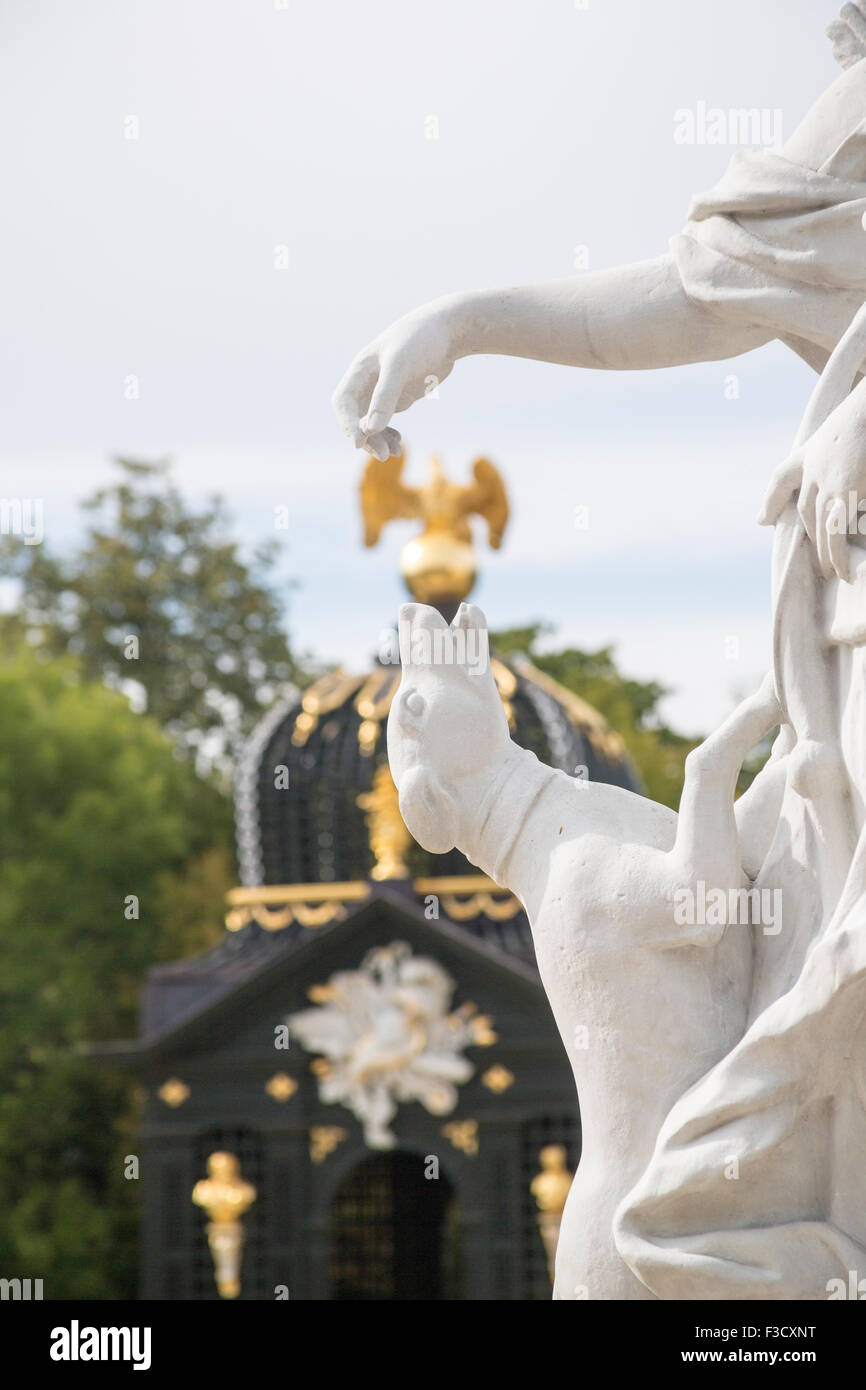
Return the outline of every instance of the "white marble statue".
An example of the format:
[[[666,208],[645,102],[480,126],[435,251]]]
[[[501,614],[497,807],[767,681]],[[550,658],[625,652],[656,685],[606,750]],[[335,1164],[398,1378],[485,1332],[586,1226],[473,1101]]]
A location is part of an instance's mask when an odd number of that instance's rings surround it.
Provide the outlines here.
[[[581,1106],[584,1141],[578,1172],[562,1218],[556,1292],[567,1298],[582,1288],[600,1299],[650,1296],[620,1258],[612,1237],[615,1211],[650,1161],[654,1140],[673,1103],[740,1040],[745,1025],[751,980],[751,934],[746,926],[726,931],[728,902],[748,907],[748,887],[734,806],[734,788],[744,757],[780,720],[772,678],[688,759],[679,819],[670,809],[617,786],[583,781],[548,767],[512,741],[492,671],[460,659],[468,644],[454,641],[459,630],[486,629],[485,617],[475,605],[462,604],[450,631],[436,609],[409,603],[400,610],[402,682],[388,719],[388,752],[403,817],[414,838],[428,850],[443,854],[456,845],[470,860],[521,898],[531,923],[540,973],[573,1068]],[[689,893],[711,901],[721,892],[725,909],[680,926],[676,909]],[[751,835],[774,828],[783,783],[774,779],[770,812],[751,818]],[[438,629],[453,643],[437,643],[441,661],[416,660],[418,652],[432,653],[434,644],[418,641],[419,629]],[[745,857],[760,862],[768,845],[751,843]]]
[[[575,1069],[584,1121],[584,1153],[564,1216],[554,1295],[560,1298],[817,1299],[866,1293],[866,485],[866,0],[846,5],[831,32],[844,73],[816,103],[781,152],[739,152],[715,190],[694,200],[686,227],[660,260],[545,285],[451,296],[399,319],[355,359],[334,397],[338,416],[355,444],[381,458],[398,451],[401,439],[389,422],[467,355],[496,352],[594,368],[633,369],[731,357],[778,337],[823,373],[791,452],[770,483],[762,520],[773,525],[773,679],[705,743],[690,764],[679,816],[614,788],[580,786],[538,764],[511,744],[489,677],[404,654],[404,685],[389,722],[389,752],[408,828],[432,852],[455,845],[522,897],[533,924],[541,972]],[[735,773],[751,742],[777,721],[782,726],[773,757],[745,798],[733,805]],[[717,902],[750,887],[751,919],[718,921]],[[436,623],[429,610],[409,608],[414,627]],[[454,623],[479,625],[478,610],[464,609]]]

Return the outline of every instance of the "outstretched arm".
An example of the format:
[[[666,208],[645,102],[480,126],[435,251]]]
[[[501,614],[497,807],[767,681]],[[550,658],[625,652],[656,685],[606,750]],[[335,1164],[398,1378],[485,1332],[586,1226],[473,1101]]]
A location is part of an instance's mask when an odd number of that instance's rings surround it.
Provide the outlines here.
[[[459,358],[483,354],[515,356],[578,367],[621,370],[646,369],[728,358],[760,346],[772,338],[772,331],[724,318],[688,299],[671,255],[653,260],[533,286],[456,294],[433,302],[398,320],[356,356],[332,399],[341,426],[355,444],[382,459],[400,451],[400,435],[389,425],[393,413],[404,410],[446,378]]]
[[[620,370],[659,368],[730,357],[765,343],[771,336],[769,331],[726,320],[687,298],[673,259],[669,256],[544,284],[494,291],[479,291],[465,298],[460,355],[485,353],[524,357],[578,367]]]

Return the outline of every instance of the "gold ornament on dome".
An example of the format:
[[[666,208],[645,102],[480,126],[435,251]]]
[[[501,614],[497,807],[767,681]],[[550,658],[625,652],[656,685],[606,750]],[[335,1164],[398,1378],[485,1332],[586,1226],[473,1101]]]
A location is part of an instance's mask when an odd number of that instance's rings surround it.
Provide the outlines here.
[[[427,482],[421,487],[409,487],[402,478],[405,455],[383,461],[369,457],[360,487],[365,547],[376,546],[384,526],[394,519],[422,520],[423,531],[404,546],[401,556],[401,572],[411,594],[419,602],[432,605],[457,603],[468,596],[476,579],[476,561],[469,516],[478,514],[487,521],[489,543],[492,549],[499,549],[509,516],[507,494],[500,473],[488,459],[478,457],[472,464],[474,482],[468,485],[453,484],[443,474],[439,460],[432,458]]]
[[[292,736],[292,744],[297,747],[303,747],[317,727],[321,717],[342,706],[358,689],[364,682],[364,676],[350,675],[341,668],[337,668],[317,681],[304,692],[301,703],[301,710],[295,719]]]
[[[397,673],[385,667],[379,667],[366,678],[354,702],[354,707],[361,720],[358,730],[358,741],[361,755],[367,757],[372,755],[379,740],[382,724],[386,720],[398,682]]]
[[[357,804],[365,813],[369,842],[376,862],[370,876],[375,882],[406,878],[410,875],[404,859],[413,840],[400,814],[397,790],[387,763],[382,763],[376,770],[371,791],[357,796]]]

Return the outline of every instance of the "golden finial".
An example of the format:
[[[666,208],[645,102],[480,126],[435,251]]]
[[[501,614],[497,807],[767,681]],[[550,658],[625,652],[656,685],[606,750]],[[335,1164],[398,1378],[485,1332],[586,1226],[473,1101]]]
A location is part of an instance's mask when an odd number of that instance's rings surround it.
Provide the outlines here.
[[[192,1195],[193,1202],[205,1210],[210,1219],[206,1229],[215,1268],[215,1277],[220,1296],[229,1299],[237,1297],[241,1288],[240,1274],[244,1237],[241,1219],[256,1199],[256,1188],[242,1178],[239,1158],[228,1152],[218,1151],[211,1154],[207,1161],[208,1177],[196,1183]]]
[[[541,1170],[529,1185],[539,1210],[537,1219],[545,1250],[550,1277],[553,1282],[555,1256],[563,1211],[573,1178],[567,1167],[567,1155],[564,1145],[555,1144],[544,1147],[539,1154]]]
[[[404,857],[412,841],[399,810],[398,794],[387,763],[382,763],[376,770],[371,791],[357,796],[357,804],[365,812],[370,846],[376,861],[370,875],[373,880],[380,881],[408,878],[409,874]]]
[[[472,464],[474,483],[467,485],[452,484],[443,474],[439,459],[432,458],[427,484],[419,488],[409,487],[401,480],[405,455],[383,461],[369,457],[360,487],[365,547],[375,546],[385,524],[394,519],[423,520],[424,530],[404,546],[401,557],[401,572],[413,598],[426,604],[455,606],[469,595],[476,578],[476,562],[469,517],[475,513],[486,519],[490,547],[498,550],[510,514],[503,480],[492,462],[479,457]]]

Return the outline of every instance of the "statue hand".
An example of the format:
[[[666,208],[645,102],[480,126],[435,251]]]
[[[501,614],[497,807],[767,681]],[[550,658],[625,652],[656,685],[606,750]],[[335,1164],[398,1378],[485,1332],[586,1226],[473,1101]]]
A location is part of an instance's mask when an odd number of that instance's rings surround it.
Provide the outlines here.
[[[393,413],[405,410],[418,399],[431,393],[451,373],[456,357],[455,310],[459,302],[455,296],[425,305],[400,319],[379,335],[356,356],[335,391],[332,403],[342,429],[355,444],[381,460],[400,454],[402,446],[400,432],[388,426]]]
[[[774,524],[786,505],[799,490],[797,508],[805,529],[815,547],[820,569],[826,579],[836,574],[840,579],[850,582],[852,562],[849,542],[853,527],[854,533],[866,534],[866,518],[860,530],[861,500],[866,511],[866,431],[861,413],[863,406],[859,389],[848,397],[806,443],[794,451],[773,475],[759,519],[760,524]]]

